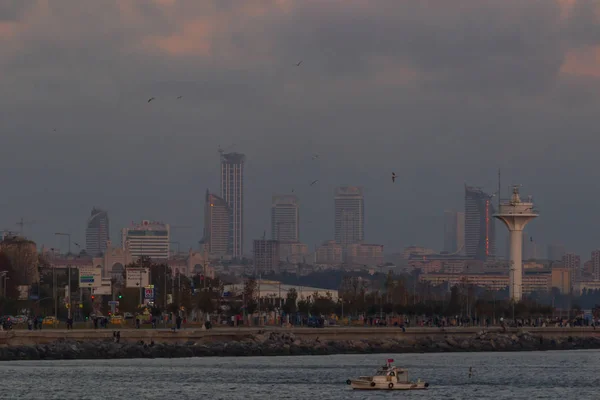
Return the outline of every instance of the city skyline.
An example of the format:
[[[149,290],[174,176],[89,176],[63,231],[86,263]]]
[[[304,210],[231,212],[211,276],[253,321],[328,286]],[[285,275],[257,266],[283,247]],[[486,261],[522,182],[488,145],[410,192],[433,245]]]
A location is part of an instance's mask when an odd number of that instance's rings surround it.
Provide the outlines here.
[[[13,94],[0,99],[2,108],[0,157],[6,169],[0,201],[0,229],[20,230],[16,224],[23,216],[25,235],[48,247],[66,247],[66,237],[55,237],[54,232],[69,232],[77,243],[85,242],[85,222],[93,204],[109,211],[113,241],[128,221],[153,218],[193,229],[172,231],[182,248],[196,247],[203,233],[203,206],[199,206],[207,187],[220,194],[218,150],[243,153],[249,158],[244,168],[245,252],[250,253],[251,241],[270,229],[268,204],[273,193],[296,193],[302,202],[301,238],[312,246],[333,237],[331,222],[331,194],[338,185],[362,185],[367,201],[365,224],[368,241],[385,245],[386,253],[415,243],[442,249],[443,209],[463,209],[463,182],[477,184],[490,194],[496,191],[495,169],[503,169],[503,193],[508,184],[521,184],[536,197],[543,216],[526,231],[541,247],[560,242],[570,251],[583,255],[600,246],[595,227],[600,211],[593,201],[600,195],[595,151],[600,140],[594,133],[600,99],[600,62],[594,55],[600,47],[597,3],[580,0],[549,0],[525,5],[520,1],[486,2],[465,0],[463,8],[446,1],[434,6],[417,2],[384,0],[379,7],[363,2],[258,1],[228,2],[226,7],[215,1],[154,1],[126,5],[116,2],[90,4],[68,0],[54,0],[61,13],[41,2],[20,0],[0,9],[0,28],[3,50],[0,60],[4,92]],[[504,249],[505,234],[498,231],[497,249]],[[472,21],[495,21],[483,27]]]
[[[452,253],[447,250],[447,243],[465,243],[463,249],[456,254],[466,253],[466,244],[467,236],[464,225],[466,221],[465,212],[459,212],[451,210],[443,210],[443,224],[439,230],[443,237],[442,245],[438,247],[429,246],[425,243],[420,243],[427,248],[430,247],[441,253]],[[529,256],[534,254],[536,259],[563,260],[563,256],[566,252],[564,245],[553,243],[547,245],[545,254],[537,244],[533,242],[533,236],[524,235],[523,240],[523,260],[534,258]],[[193,239],[193,242],[198,244],[207,243],[207,239],[210,240],[209,229],[211,214],[210,208],[218,204],[229,215],[230,206],[221,198],[213,194],[207,189],[204,204],[203,233],[200,240]],[[492,213],[495,209],[490,200],[494,197],[487,194],[477,187],[469,187],[465,185],[465,210],[470,207],[472,210],[487,206]],[[335,202],[346,195],[350,198],[356,197],[359,201],[358,209],[364,214],[364,197],[362,194],[363,189],[358,187],[341,186],[336,188],[334,194],[334,206],[332,212],[334,216],[336,212]],[[273,236],[273,214],[275,205],[280,202],[284,205],[288,202],[295,210],[298,226],[299,220],[298,195],[273,195],[271,205],[271,236],[272,240],[276,240]],[[92,215],[88,220],[88,226],[86,229],[86,253],[88,249],[87,243],[90,230],[90,224],[102,216],[102,224],[106,218],[106,225],[108,226],[108,212],[95,207],[92,210]],[[495,240],[494,238],[498,233],[492,222],[490,230],[487,233],[492,240],[488,240],[488,247],[497,250],[494,244]],[[482,225],[485,229],[485,217],[481,217],[479,211],[473,212],[471,212]],[[505,260],[508,256],[508,247],[505,254],[489,253],[494,257]],[[119,241],[123,242],[124,232],[130,228],[127,227],[123,228],[119,228],[118,234],[120,235]],[[575,254],[584,257],[588,253],[596,250],[588,250],[590,251],[580,253],[573,251],[566,254]],[[486,243],[485,238],[481,240],[481,235],[478,233],[477,247],[482,247],[481,243]],[[473,195],[485,203],[479,204],[475,204],[472,199]],[[397,254],[404,250],[407,246],[394,249],[392,253]],[[220,236],[228,234],[229,230],[225,233],[225,229],[218,228]],[[223,253],[222,249],[214,254],[230,255],[230,248],[227,253]],[[7,233],[18,234],[18,230],[13,231],[2,230]],[[244,251],[244,255],[252,254],[253,248],[248,251]],[[364,242],[364,234],[360,232],[362,240],[356,242]],[[77,237],[77,233],[70,233],[72,237]],[[16,225],[27,224],[21,221]],[[452,235],[449,229],[455,229]],[[111,240],[110,233],[106,240]],[[180,241],[169,243],[177,243],[179,248]],[[312,245],[313,248],[322,242]],[[364,233],[364,222],[362,223],[362,228]],[[332,238],[325,238],[325,241],[331,240]],[[465,235],[461,238],[460,231]],[[41,242],[41,246],[47,246]],[[222,219],[220,215],[216,217]],[[71,243],[76,243],[75,239]],[[198,249],[198,247],[192,247],[191,248]],[[221,209],[217,206],[216,210]],[[507,247],[508,242],[504,243]],[[287,241],[282,239],[283,243]],[[208,249],[210,252],[210,243]],[[82,247],[77,250],[83,250]],[[218,239],[223,242],[222,238]],[[60,249],[60,245],[56,248]]]

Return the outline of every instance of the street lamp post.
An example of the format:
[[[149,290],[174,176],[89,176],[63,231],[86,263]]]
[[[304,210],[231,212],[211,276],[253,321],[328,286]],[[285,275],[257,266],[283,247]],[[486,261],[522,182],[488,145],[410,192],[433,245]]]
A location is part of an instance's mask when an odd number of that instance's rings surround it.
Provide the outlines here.
[[[142,280],[142,276],[143,270],[140,270],[139,280],[140,292],[140,299],[139,304],[142,305],[143,303],[143,293]]]
[[[2,293],[3,297],[6,297],[6,283],[7,275],[8,271],[2,271],[1,270],[0,275],[3,279],[3,291]]]
[[[67,307],[68,313],[68,319],[72,318],[71,317],[71,307],[72,303],[71,298],[71,267],[70,263],[67,267],[68,277],[68,286],[67,284],[68,289],[67,290],[68,292],[66,297],[68,298],[68,309]]]
[[[140,270],[140,279],[139,283],[140,289],[140,305],[144,304],[143,303],[144,298],[143,294],[144,288],[142,284],[142,274],[144,273],[148,273],[145,269]]]
[[[164,301],[163,306],[166,312],[167,304],[167,280],[168,264],[165,263],[164,274],[164,283],[163,287],[164,295],[163,294]]]
[[[70,263],[67,267],[68,279],[68,292],[66,296],[65,296],[68,300],[68,308],[67,306],[68,314],[68,318],[70,319],[72,315],[72,309],[71,311],[72,306],[71,291],[71,267]],[[66,236],[68,239],[68,255],[72,254],[71,253],[71,233],[56,232],[55,235],[58,236]],[[81,288],[79,288],[80,294],[80,303],[82,300],[82,295]],[[80,249],[80,245],[75,242],[73,243]],[[57,313],[55,308],[55,318]]]
[[[52,264],[53,278],[53,289],[54,309],[54,315],[55,319],[57,318],[58,302],[57,292],[56,287],[57,283],[56,274],[56,266]]]

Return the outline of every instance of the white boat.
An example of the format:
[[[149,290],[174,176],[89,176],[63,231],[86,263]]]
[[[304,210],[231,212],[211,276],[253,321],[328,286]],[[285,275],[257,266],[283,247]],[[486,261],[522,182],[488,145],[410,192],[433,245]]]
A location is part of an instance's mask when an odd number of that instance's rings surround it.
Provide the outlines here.
[[[388,359],[386,365],[378,369],[374,376],[361,376],[355,379],[349,379],[345,382],[355,390],[425,390],[429,387],[429,383],[424,382],[419,379],[415,382],[410,381],[407,370],[392,365],[394,359]]]

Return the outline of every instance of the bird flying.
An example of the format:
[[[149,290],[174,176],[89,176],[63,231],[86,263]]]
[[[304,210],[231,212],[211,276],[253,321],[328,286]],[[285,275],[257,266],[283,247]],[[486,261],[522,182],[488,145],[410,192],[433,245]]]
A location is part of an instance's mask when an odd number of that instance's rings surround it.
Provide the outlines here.
[[[312,186],[320,181],[318,180],[313,180],[315,181],[311,182],[310,186]]]
[[[53,130],[53,132],[56,132],[57,131],[55,127]]]
[[[178,96],[177,99],[182,99],[183,96]]]
[[[312,160],[315,160],[319,158],[319,154],[315,154],[312,156]]]
[[[395,183],[396,176],[395,172],[392,172],[392,182]]]
[[[303,61],[302,60],[300,61],[296,64],[294,65],[299,66],[301,65]]]
[[[150,103],[153,99],[154,101],[155,97],[151,97],[147,102]]]

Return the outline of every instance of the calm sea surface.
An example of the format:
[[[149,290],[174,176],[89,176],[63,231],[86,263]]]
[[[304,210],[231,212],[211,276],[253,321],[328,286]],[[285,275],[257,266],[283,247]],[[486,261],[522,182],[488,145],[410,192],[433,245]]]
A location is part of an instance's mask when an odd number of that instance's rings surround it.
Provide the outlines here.
[[[430,390],[406,392],[354,392],[344,383],[348,378],[371,373],[386,361],[387,355],[357,355],[233,358],[214,358],[131,360],[10,362],[0,363],[0,399],[99,399],[141,399],[247,399],[275,400],[282,399],[482,399],[600,399],[600,351],[557,351],[553,352],[425,354],[413,355],[389,355],[396,363],[409,369],[412,379],[421,378],[431,383]],[[469,380],[468,367],[473,367],[474,375]]]

